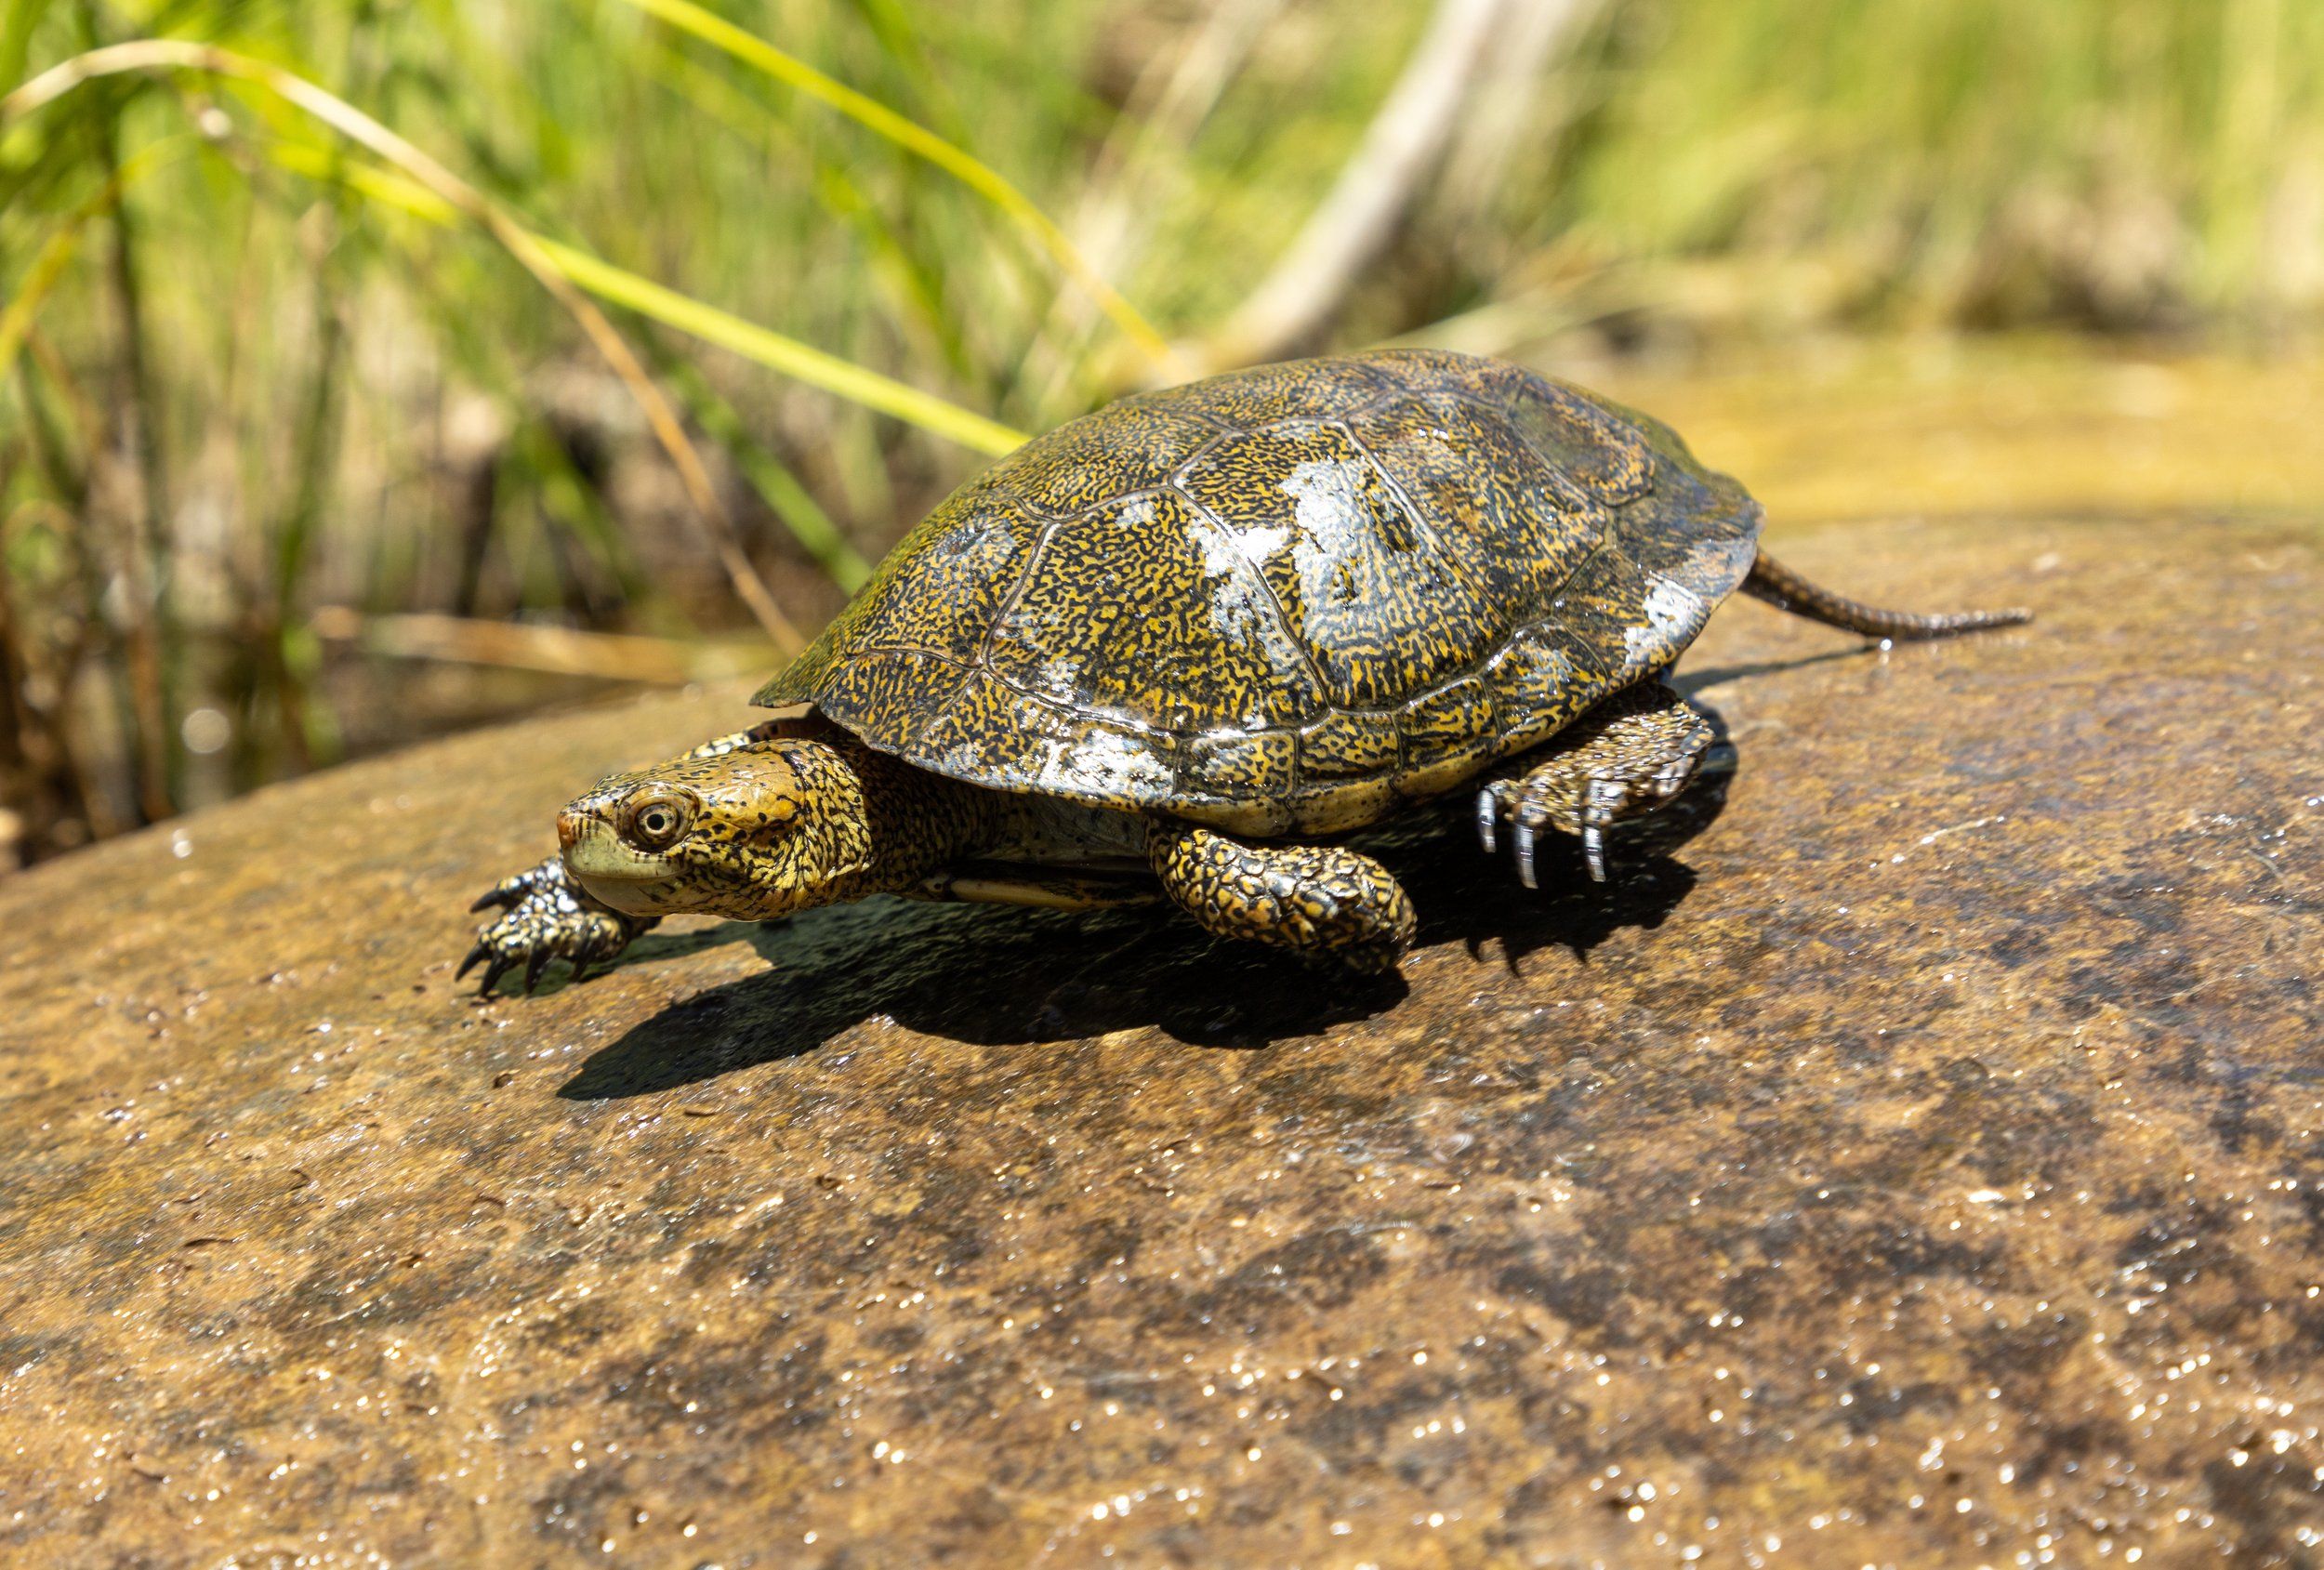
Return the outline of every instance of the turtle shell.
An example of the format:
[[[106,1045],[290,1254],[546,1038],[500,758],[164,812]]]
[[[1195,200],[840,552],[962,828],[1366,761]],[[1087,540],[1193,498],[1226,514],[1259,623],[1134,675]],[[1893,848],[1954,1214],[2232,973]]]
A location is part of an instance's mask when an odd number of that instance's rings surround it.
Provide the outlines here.
[[[953,494],[893,550],[864,590],[810,649],[756,695],[763,706],[809,703],[875,746],[926,769],[981,785],[1175,814],[1248,834],[1324,833],[1356,827],[1456,785],[1496,760],[1535,745],[1608,694],[1670,666],[1752,564],[1763,512],[1736,482],[1702,468],[1667,428],[1573,388],[1497,361],[1436,351],[1393,350],[1269,365],[1123,400],[1029,442]]]

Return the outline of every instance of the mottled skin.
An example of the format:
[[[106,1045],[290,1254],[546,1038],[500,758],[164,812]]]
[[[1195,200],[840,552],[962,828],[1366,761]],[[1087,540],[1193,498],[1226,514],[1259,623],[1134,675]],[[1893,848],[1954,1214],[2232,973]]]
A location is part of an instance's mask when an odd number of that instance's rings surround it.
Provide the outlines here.
[[[1757,550],[1762,511],[1736,482],[1697,464],[1676,435],[1651,419],[1499,362],[1433,351],[1400,350],[1268,366],[1126,400],[1028,443],[950,496],[905,541],[817,642],[757,695],[768,706],[811,705],[812,718],[728,736],[659,768],[614,777],[572,804],[560,821],[561,856],[502,884],[483,902],[508,907],[469,957],[487,972],[607,959],[661,915],[689,910],[758,920],[876,892],[1072,906],[1165,898],[1209,930],[1375,970],[1393,968],[1415,928],[1408,900],[1377,862],[1324,839],[1378,823],[1413,803],[1476,784],[1479,838],[1493,851],[1507,822],[1515,868],[1529,887],[1540,829],[1580,835],[1592,876],[1604,877],[1603,831],[1674,798],[1697,772],[1711,730],[1660,678],[1736,587],[1805,616],[1884,640],[1946,635],[2024,619],[2014,612],[1920,617],[1857,605],[1799,579]]]
[[[558,818],[560,853],[499,885],[476,906],[505,905],[508,912],[483,931],[462,969],[486,963],[485,989],[505,970],[522,964],[530,989],[553,956],[572,958],[576,971],[613,956],[666,915],[697,912],[759,920],[886,891],[946,898],[942,887],[920,888],[978,849],[1001,847],[1021,813],[1005,798],[884,759],[843,730],[810,719],[771,722],[719,739],[655,768],[613,775],[570,804]]]
[[[488,992],[505,970],[522,965],[529,992],[553,957],[568,958],[577,978],[592,964],[616,957],[633,939],[658,923],[658,915],[627,916],[588,894],[571,877],[561,853],[503,880],[473,904],[472,912],[499,907],[508,913],[484,929],[461,967],[461,975],[481,963],[487,965],[482,989]],[[757,743],[774,732],[772,723],[712,740],[660,767],[673,772]],[[601,792],[615,782],[611,778],[597,788]]]

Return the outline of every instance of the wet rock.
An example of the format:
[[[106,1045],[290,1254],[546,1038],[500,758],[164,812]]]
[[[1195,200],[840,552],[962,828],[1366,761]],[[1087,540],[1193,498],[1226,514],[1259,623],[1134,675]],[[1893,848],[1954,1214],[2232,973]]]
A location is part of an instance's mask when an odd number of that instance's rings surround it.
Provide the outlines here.
[[[560,717],[330,773],[1,883],[0,1557],[39,1563],[437,1560],[449,1563],[2310,1563],[2324,1539],[2324,818],[2323,534],[2309,525],[2172,521],[1868,527],[1787,540],[1788,558],[1855,593],[1921,605],[2027,600],[2035,628],[1882,654],[1738,600],[1684,667],[1733,734],[1738,767],[1618,857],[1618,884],[1524,892],[1454,825],[1413,831],[1396,848],[1426,922],[1403,982],[1351,988],[1163,922],[872,903],[771,928],[672,924],[601,980],[477,1004],[452,982],[472,893],[544,849],[549,811],[606,767],[657,757],[735,722],[736,693]]]

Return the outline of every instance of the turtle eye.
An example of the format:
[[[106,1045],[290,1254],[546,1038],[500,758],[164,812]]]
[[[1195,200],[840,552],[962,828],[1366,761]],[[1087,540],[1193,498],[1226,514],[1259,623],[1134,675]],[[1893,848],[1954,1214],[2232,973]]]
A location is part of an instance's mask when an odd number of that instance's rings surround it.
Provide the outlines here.
[[[631,803],[627,815],[627,837],[643,848],[658,851],[668,847],[683,837],[691,825],[691,815],[684,803],[668,796],[656,794],[644,796]]]

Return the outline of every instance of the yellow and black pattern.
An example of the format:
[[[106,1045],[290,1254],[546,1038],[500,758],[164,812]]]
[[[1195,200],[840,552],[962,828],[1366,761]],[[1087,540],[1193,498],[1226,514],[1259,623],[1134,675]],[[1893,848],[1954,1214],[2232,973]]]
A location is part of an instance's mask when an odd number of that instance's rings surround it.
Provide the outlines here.
[[[1562,476],[1599,504],[1612,508],[1644,497],[1655,487],[1653,444],[1644,433],[1645,420],[1635,412],[1499,361],[1480,361],[1476,378],[1505,412],[1515,431]],[[1668,455],[1691,467],[1692,459],[1682,450]]]
[[[857,648],[926,651],[967,666],[978,657],[993,622],[1031,561],[1047,522],[1005,489],[986,480],[973,482],[891,552],[874,579],[834,625],[833,637]]]
[[[1050,519],[1074,518],[1086,510],[1162,484],[1218,434],[1221,427],[1168,392],[1124,400],[1088,418],[1072,421],[1007,455],[983,477]]]
[[[824,638],[759,695],[762,704],[807,703],[894,757],[971,784],[1178,815],[1235,832],[1267,836],[1352,829],[1538,745],[1607,696],[1668,666],[1750,567],[1762,514],[1737,484],[1701,467],[1666,429],[1574,389],[1499,363],[1440,351],[1397,350],[1268,366],[1126,400],[1027,444],[936,508]]]
[[[1099,505],[1054,526],[1007,609],[993,625],[984,663],[999,681],[1056,706],[1189,735],[1287,730],[1321,712],[1325,699],[1272,609],[1261,573],[1225,532],[1175,491],[1162,489]]]
[[[1309,652],[1332,707],[1375,711],[1398,708],[1415,694],[1472,667],[1489,651],[1501,624],[1499,607],[1463,565],[1459,551],[1423,523],[1340,423],[1284,422],[1222,439],[1187,467],[1180,484],[1196,505],[1231,530],[1238,556],[1258,564],[1287,631]]]
[[[478,905],[502,907],[462,969],[485,964],[485,988],[519,966],[529,988],[552,960],[607,961],[664,914],[700,913],[759,920],[878,892],[1080,908],[1165,897],[1210,930],[1375,972],[1393,970],[1415,935],[1413,907],[1387,870],[1346,846],[1299,841],[1374,825],[1411,802],[1476,785],[1476,829],[1488,851],[1507,837],[1519,877],[1530,886],[1539,831],[1578,834],[1591,875],[1603,877],[1604,830],[1670,802],[1693,777],[1712,740],[1710,727],[1659,679],[1738,583],[1798,613],[1875,637],[1926,637],[2022,620],[2022,612],[1914,617],[1845,601],[1757,556],[1760,508],[1657,422],[1514,367],[1443,351],[1400,350],[1270,366],[1126,400],[1028,444],[946,499],[895,551],[821,639],[757,695],[762,705],[812,704],[814,715],[764,725],[586,792],[559,819],[561,856],[501,883]]]
[[[525,992],[532,993],[553,960],[566,959],[576,981],[594,964],[612,962],[640,935],[658,924],[658,917],[626,916],[595,901],[570,877],[560,854],[502,880],[470,907],[472,913],[498,907],[504,913],[478,931],[476,942],[454,975],[456,982],[482,964],[481,994],[490,994],[503,974],[522,969]]]
[[[755,921],[909,887],[944,867],[988,831],[1008,798],[896,762],[838,727],[811,718],[762,729],[748,745],[714,755],[692,754],[648,769],[614,775],[569,804],[559,824],[566,869],[600,904],[641,916],[699,911]],[[666,826],[648,819],[657,808],[671,814]]]
[[[825,712],[852,724],[879,720],[878,729],[904,750],[916,719],[924,720],[980,659],[993,622],[1018,584],[1048,523],[987,474],[959,489],[898,545],[848,607],[758,700],[773,706],[799,700],[768,695],[785,684],[813,692]]]
[[[1461,564],[1470,580],[1493,609],[1497,647],[1513,627],[1538,620],[1606,534],[1609,508],[1548,462],[1510,423],[1452,394],[1417,396],[1351,418],[1348,429],[1437,539]]]
[[[1377,860],[1343,847],[1305,844],[1250,845],[1192,825],[1159,823],[1152,829],[1148,857],[1168,898],[1209,931],[1223,937],[1258,942],[1374,973],[1393,970],[1412,942],[1418,923],[1410,901],[1397,880]]]
[[[1158,406],[1208,421],[1225,430],[1250,430],[1280,422],[1340,418],[1348,410],[1389,398],[1412,384],[1412,376],[1388,354],[1297,362],[1214,376],[1182,386],[1138,395],[1123,402],[1133,407]]]

